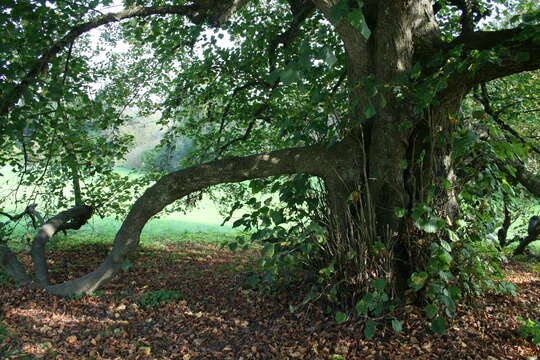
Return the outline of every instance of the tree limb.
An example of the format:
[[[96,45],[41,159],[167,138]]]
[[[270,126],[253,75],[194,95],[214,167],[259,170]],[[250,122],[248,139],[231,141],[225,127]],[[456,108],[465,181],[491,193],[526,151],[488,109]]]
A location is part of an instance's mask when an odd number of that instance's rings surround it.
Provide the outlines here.
[[[276,55],[276,51],[279,45],[283,45],[283,49],[287,50],[294,39],[298,35],[300,28],[303,23],[313,12],[315,8],[314,4],[310,1],[294,1],[288,0],[294,17],[288,28],[282,33],[278,35],[269,43],[268,52],[269,72],[275,71]]]
[[[511,164],[516,170],[515,178],[519,182],[533,195],[540,198],[540,176],[531,172],[527,170],[523,164],[515,162]]]
[[[0,215],[7,217],[13,222],[17,221],[26,215],[30,217],[31,218],[33,227],[36,228],[44,223],[43,217],[41,215],[36,209],[37,205],[35,204],[30,204],[32,205],[28,205],[24,211],[17,215],[11,215],[8,213],[0,211]]]
[[[462,28],[462,34],[466,34],[470,33],[474,30],[474,26],[483,18],[490,15],[492,11],[482,11],[481,7],[478,1],[466,0],[449,0],[448,3],[453,6],[456,6],[461,12],[460,21]],[[433,6],[433,11],[435,15],[442,9],[442,5],[437,1]]]
[[[540,31],[540,25],[536,25],[519,28],[495,31],[480,31],[462,35],[452,42],[444,46],[444,49],[449,50],[453,49],[457,46],[462,46],[465,53],[475,50],[495,50],[499,55],[498,61],[485,61],[480,64],[476,64],[469,71],[455,74],[449,79],[447,88],[449,89],[466,87],[470,88],[478,84],[519,72],[536,70],[540,68],[540,42],[534,39]]]
[[[92,215],[93,208],[85,205],[81,205],[62,212],[47,221],[40,229],[33,240],[31,252],[37,284],[43,287],[49,285],[48,268],[45,253],[46,243],[59,231],[70,229],[78,229],[85,224]]]
[[[350,163],[358,156],[354,140],[348,139],[330,146],[321,144],[298,148],[293,148],[243,157],[233,157],[202,164],[173,172],[163,177],[147,190],[134,204],[116,235],[113,248],[102,264],[94,271],[80,278],[60,284],[46,287],[47,291],[53,294],[63,296],[76,293],[86,293],[91,292],[107,283],[118,273],[124,260],[128,254],[138,246],[141,231],[149,219],[171,203],[193,192],[205,189],[211,186],[226,183],[233,183],[257,178],[298,173],[306,173],[317,176],[335,176],[335,172],[341,167],[350,167]]]
[[[520,241],[519,245],[514,249],[513,256],[519,255],[523,253],[528,245],[532,242],[536,240],[540,234],[540,220],[538,216],[533,216],[529,221],[528,231],[528,235]]]

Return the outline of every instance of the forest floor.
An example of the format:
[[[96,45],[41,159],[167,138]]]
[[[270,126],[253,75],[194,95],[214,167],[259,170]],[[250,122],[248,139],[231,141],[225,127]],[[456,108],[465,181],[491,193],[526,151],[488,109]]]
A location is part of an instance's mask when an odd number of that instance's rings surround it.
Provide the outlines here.
[[[380,322],[376,336],[371,341],[363,337],[363,321],[351,321],[338,325],[313,306],[291,314],[288,306],[298,304],[299,295],[279,294],[262,296],[257,292],[241,287],[242,275],[252,269],[256,255],[253,251],[232,253],[213,244],[195,243],[168,244],[160,248],[142,248],[133,266],[114,282],[92,296],[68,299],[53,297],[41,291],[14,287],[0,278],[0,358],[5,359],[226,359],[535,359],[540,356],[540,348],[521,338],[517,330],[520,324],[518,316],[540,320],[540,266],[536,264],[511,264],[506,266],[508,279],[519,288],[516,297],[491,295],[480,298],[474,305],[461,305],[453,322],[445,335],[433,334],[419,307],[405,307],[402,317],[404,331],[397,333]],[[58,281],[83,274],[95,267],[108,252],[106,244],[84,244],[52,253],[50,259],[53,280]],[[182,298],[152,306],[152,294],[181,294]]]

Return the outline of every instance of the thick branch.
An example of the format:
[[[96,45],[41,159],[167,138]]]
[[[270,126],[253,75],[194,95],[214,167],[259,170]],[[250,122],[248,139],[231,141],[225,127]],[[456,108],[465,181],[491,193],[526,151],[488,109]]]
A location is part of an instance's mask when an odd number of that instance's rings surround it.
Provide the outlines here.
[[[44,51],[39,59],[34,63],[30,69],[17,85],[8,93],[3,96],[0,105],[0,116],[5,116],[21,97],[23,93],[29,86],[35,82],[38,76],[48,65],[60,51],[73,42],[80,36],[85,33],[100,26],[131,18],[158,15],[174,14],[187,16],[195,22],[200,23],[206,20],[212,21],[216,25],[225,21],[237,10],[247,3],[247,0],[231,0],[227,1],[213,0],[202,2],[196,2],[192,5],[176,5],[145,7],[139,6],[114,13],[109,13],[84,23],[75,26],[61,39],[52,46]]]
[[[506,196],[504,198],[504,210],[503,212],[504,216],[503,223],[497,234],[500,247],[503,248],[508,244],[507,241],[507,234],[512,222],[510,212],[508,206],[508,200]]]
[[[468,52],[474,50],[493,50],[500,55],[498,61],[486,61],[480,64],[476,64],[470,71],[453,75],[448,83],[448,89],[459,88],[465,87],[470,88],[475,85],[516,73],[535,70],[540,68],[540,43],[536,41],[534,35],[540,32],[540,25],[526,27],[506,30],[494,31],[485,31],[475,32],[461,36],[447,46],[447,49],[452,49],[459,45],[463,46],[464,51]]]
[[[520,241],[520,243],[513,252],[513,256],[522,254],[530,243],[536,240],[540,234],[540,218],[537,216],[532,216],[529,222],[528,231],[528,235]]]
[[[141,231],[149,219],[171,203],[189,194],[218,184],[238,182],[258,178],[297,173],[306,173],[323,177],[327,174],[335,175],[338,167],[350,167],[355,155],[354,145],[348,140],[329,147],[323,144],[314,145],[301,148],[294,148],[267,153],[242,157],[234,157],[207,163],[173,172],[163,177],[143,194],[134,204],[116,235],[113,248],[103,263],[94,271],[81,278],[61,284],[50,286],[46,289],[51,293],[61,295],[91,292],[110,281],[120,269],[123,262],[128,254],[137,247]]]
[[[40,213],[36,210],[37,205],[35,204],[30,204],[32,205],[28,205],[24,211],[17,215],[11,215],[8,213],[0,211],[0,215],[2,215],[9,218],[11,222],[15,222],[22,218],[22,217],[26,215],[30,217],[31,218],[33,227],[36,228],[44,223],[44,220]]]
[[[81,205],[62,212],[49,220],[42,226],[33,240],[31,252],[37,284],[44,287],[49,284],[48,269],[45,254],[45,250],[48,240],[54,236],[59,231],[70,229],[78,229],[88,221],[92,214],[93,210],[91,207],[85,205]]]
[[[313,3],[310,1],[303,2],[293,1],[289,1],[294,18],[285,31],[274,38],[270,43],[268,49],[268,57],[270,72],[275,71],[276,56],[276,52],[279,46],[282,45],[284,51],[287,51],[292,41],[296,38],[303,23],[313,12],[315,8]]]
[[[533,195],[540,198],[540,176],[532,173],[525,168],[525,166],[519,163],[513,163],[512,166],[514,166],[516,170],[515,178],[519,182]]]
[[[336,24],[334,24],[336,30],[343,42],[346,51],[348,66],[347,68],[349,73],[348,76],[351,83],[356,84],[361,79],[369,74],[371,70],[371,60],[368,55],[370,51],[368,44],[368,40],[364,38],[356,28],[346,19],[339,19]],[[332,7],[336,5],[339,1],[333,0],[326,1],[324,0],[312,0],[315,5],[324,15],[328,21],[332,21]]]

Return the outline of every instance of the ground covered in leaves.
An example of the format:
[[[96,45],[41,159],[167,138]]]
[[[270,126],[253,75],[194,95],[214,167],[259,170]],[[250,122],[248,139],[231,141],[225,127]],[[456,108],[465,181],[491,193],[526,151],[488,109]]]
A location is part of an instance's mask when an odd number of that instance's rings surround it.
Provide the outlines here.
[[[379,323],[376,337],[368,341],[362,333],[364,323],[352,321],[339,325],[313,307],[291,314],[288,306],[298,304],[298,296],[284,294],[264,297],[240,285],[245,275],[253,266],[255,253],[230,252],[209,244],[169,244],[161,248],[143,248],[137,256],[136,264],[101,292],[81,298],[62,299],[47,295],[41,291],[15,287],[0,280],[0,359],[42,358],[59,359],[353,359],[534,359],[540,355],[540,349],[520,337],[517,331],[520,322],[515,317],[540,319],[540,277],[538,265],[507,265],[508,279],[520,287],[517,297],[486,296],[474,304],[460,307],[455,321],[445,335],[434,335],[420,308],[406,307],[403,314],[403,331],[397,335],[389,326]],[[53,280],[59,281],[83,274],[95,267],[108,251],[107,245],[86,245],[50,254]],[[157,304],[160,297],[169,298],[169,302]]]

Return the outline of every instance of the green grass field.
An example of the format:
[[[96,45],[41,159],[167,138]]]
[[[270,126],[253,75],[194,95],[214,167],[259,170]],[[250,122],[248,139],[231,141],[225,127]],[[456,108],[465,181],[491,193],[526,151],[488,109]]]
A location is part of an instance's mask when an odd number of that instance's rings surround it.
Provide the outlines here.
[[[222,243],[232,239],[241,233],[231,227],[232,222],[241,215],[240,211],[229,223],[222,226],[223,218],[219,213],[217,205],[205,195],[197,206],[185,213],[177,212],[162,215],[148,222],[141,235],[141,244],[157,244],[170,242],[199,241]],[[117,231],[121,225],[121,221],[111,217],[101,218],[95,215],[87,224],[77,231],[71,231],[67,237],[59,234],[53,242],[59,245],[63,244],[87,242],[112,242]],[[3,167],[0,171],[0,199],[8,193],[8,189],[17,185],[17,179],[9,169]],[[516,228],[529,220],[524,218],[515,222],[509,230],[509,239],[516,235],[524,236],[523,229],[516,233]],[[118,168],[114,170],[121,175],[138,176],[136,172],[123,168]],[[25,226],[18,226],[15,230],[14,235],[21,238],[27,230]],[[530,245],[530,249],[540,254],[540,241],[536,241]],[[11,202],[4,202],[0,207],[8,211],[15,205]],[[536,213],[540,214],[540,205],[535,208]]]
[[[178,212],[163,214],[147,223],[141,235],[142,244],[178,241],[198,241],[223,242],[233,238],[239,234],[238,230],[233,229],[231,225],[233,220],[221,227],[224,218],[219,213],[217,205],[205,195],[198,203],[196,207],[184,213]],[[69,232],[67,237],[60,234],[55,238],[54,243],[87,242],[112,242],[114,236],[121,225],[121,221],[110,217],[101,218],[95,215],[89,222],[79,230]],[[17,185],[17,179],[9,169],[5,168],[0,170],[0,196],[5,197],[11,188]],[[21,223],[15,229],[14,236],[22,238],[28,228]],[[13,201],[5,201],[0,207],[9,212],[14,212],[15,207]],[[137,174],[122,167],[114,170],[122,175],[138,176]],[[20,205],[17,211],[22,210]]]

